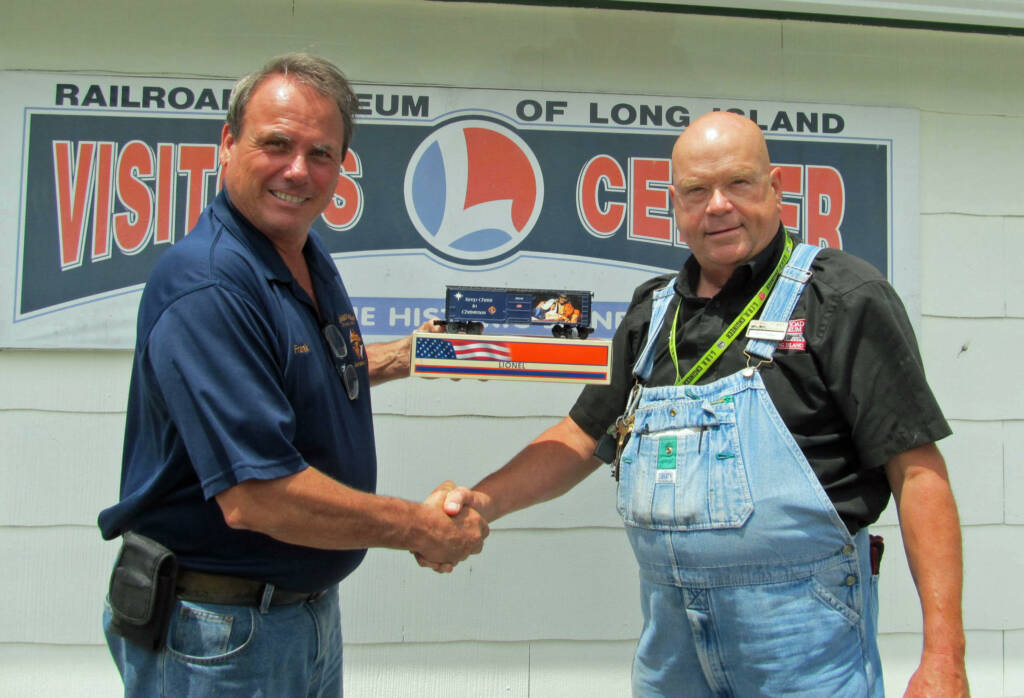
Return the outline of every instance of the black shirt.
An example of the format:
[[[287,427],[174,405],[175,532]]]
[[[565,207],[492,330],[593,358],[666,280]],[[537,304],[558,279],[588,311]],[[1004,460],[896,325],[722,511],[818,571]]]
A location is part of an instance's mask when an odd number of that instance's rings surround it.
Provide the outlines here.
[[[824,249],[812,263],[812,276],[790,318],[805,321],[801,338],[798,323],[791,323],[789,341],[776,350],[773,362],[761,367],[762,378],[773,402],[851,533],[875,521],[888,502],[890,490],[883,466],[892,456],[948,436],[951,432],[926,381],[916,341],[904,307],[892,287],[873,266],[840,250]],[[659,335],[649,386],[673,385],[677,374],[668,350],[669,328],[681,297],[677,336],[680,375],[685,374],[723,332],[764,283],[782,253],[784,241],[782,228],[776,238],[755,258],[737,268],[723,289],[712,299],[695,296],[700,267],[691,255],[674,279],[675,292]],[[585,387],[569,415],[591,437],[599,439],[622,411],[633,383],[632,368],[645,343],[650,322],[653,291],[672,281],[674,275],[665,275],[640,284],[614,337],[611,385]],[[705,384],[736,372],[746,366],[746,336],[739,336],[698,382]]]

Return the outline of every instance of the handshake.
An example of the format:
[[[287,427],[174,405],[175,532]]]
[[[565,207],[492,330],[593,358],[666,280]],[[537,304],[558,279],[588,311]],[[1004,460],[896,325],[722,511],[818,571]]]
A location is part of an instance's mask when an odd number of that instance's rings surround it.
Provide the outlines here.
[[[458,487],[451,481],[445,481],[434,490],[423,503],[423,518],[425,525],[424,542],[411,551],[420,566],[430,568],[439,573],[450,573],[457,564],[472,554],[481,553],[484,538],[489,534],[487,511],[490,500],[486,494],[463,487]]]

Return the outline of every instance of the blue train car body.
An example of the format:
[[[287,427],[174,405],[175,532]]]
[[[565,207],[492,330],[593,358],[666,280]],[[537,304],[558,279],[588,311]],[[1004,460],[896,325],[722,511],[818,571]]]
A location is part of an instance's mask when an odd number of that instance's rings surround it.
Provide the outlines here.
[[[481,333],[485,324],[514,324],[550,326],[554,337],[585,338],[593,331],[590,325],[593,292],[579,290],[506,288],[463,286],[448,286],[446,290],[445,307],[445,320],[436,322],[444,325],[447,332],[476,334]]]

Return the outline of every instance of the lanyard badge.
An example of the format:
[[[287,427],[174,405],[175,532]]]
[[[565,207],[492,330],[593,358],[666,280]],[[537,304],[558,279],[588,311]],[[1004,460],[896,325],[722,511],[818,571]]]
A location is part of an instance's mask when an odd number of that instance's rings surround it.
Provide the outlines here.
[[[676,378],[675,385],[690,385],[696,383],[725,351],[762,308],[781,272],[790,259],[794,246],[791,238],[786,234],[783,253],[765,283],[721,335],[685,375],[681,376],[677,357],[676,336],[679,312],[681,301],[677,306],[669,338],[669,352],[676,370]],[[775,323],[761,323],[765,325],[772,325]]]
[[[763,285],[723,333],[685,375],[681,376],[677,354],[676,339],[680,302],[677,306],[669,336],[669,352],[676,370],[675,386],[695,384],[725,351],[736,337],[749,325],[748,337],[774,340],[785,339],[788,323],[761,322],[753,320],[769,296],[782,270],[790,259],[794,246],[791,238],[786,234],[784,249],[775,267]],[[630,394],[624,413],[618,417],[609,433],[616,436],[616,448],[615,457],[611,464],[612,475],[615,480],[619,481],[621,456],[634,428],[636,406],[643,388],[637,380]]]

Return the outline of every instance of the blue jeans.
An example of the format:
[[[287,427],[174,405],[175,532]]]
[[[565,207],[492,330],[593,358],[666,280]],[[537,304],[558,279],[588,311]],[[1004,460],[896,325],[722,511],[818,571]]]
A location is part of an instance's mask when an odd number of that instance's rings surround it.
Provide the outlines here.
[[[110,632],[110,608],[106,605],[103,620],[108,645],[123,679],[126,696],[165,696],[169,698],[208,696],[220,698],[243,696],[336,698],[342,696],[342,643],[338,594],[335,586],[316,601],[267,608],[177,601],[173,608],[165,647],[159,652],[148,651]]]

